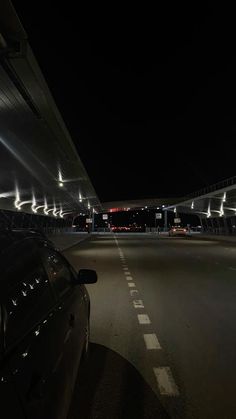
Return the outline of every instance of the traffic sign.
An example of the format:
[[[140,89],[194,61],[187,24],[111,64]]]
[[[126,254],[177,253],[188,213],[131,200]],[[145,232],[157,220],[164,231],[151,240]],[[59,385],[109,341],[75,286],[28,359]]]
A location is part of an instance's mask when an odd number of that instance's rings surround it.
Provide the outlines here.
[[[108,218],[108,214],[103,214],[102,217],[103,220],[107,220]]]
[[[181,223],[181,219],[179,218],[174,218],[174,223],[177,224]]]
[[[162,219],[162,213],[157,213],[155,214],[156,218],[157,219]]]
[[[90,218],[86,218],[86,222],[87,224],[92,223],[92,219]]]

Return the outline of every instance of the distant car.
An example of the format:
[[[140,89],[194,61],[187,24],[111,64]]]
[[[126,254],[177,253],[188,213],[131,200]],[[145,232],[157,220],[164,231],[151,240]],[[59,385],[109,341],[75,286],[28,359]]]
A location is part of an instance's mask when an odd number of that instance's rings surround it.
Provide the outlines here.
[[[97,276],[95,271],[83,269],[77,273],[65,258],[45,236],[33,231],[7,231],[0,231],[0,262],[1,266],[0,283],[0,392],[1,417],[5,419],[66,419],[67,417],[79,366],[88,353],[89,336],[90,299],[84,284],[97,282]]]
[[[120,232],[128,232],[130,231],[130,227],[122,226],[113,226],[112,229],[112,231],[117,233]]]
[[[188,234],[188,229],[180,226],[173,226],[169,231],[169,236],[187,236]]]

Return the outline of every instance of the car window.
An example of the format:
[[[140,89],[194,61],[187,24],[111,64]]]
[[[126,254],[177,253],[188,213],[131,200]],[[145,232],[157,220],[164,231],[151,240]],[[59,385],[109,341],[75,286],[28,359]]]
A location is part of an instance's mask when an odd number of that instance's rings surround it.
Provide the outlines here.
[[[69,265],[62,255],[58,252],[52,249],[45,248],[43,249],[44,259],[45,265],[48,273],[51,284],[57,295],[62,296],[71,289],[72,283],[72,271]]]
[[[2,302],[5,311],[6,319],[6,331],[5,338],[7,347],[13,343],[19,338],[32,328],[48,313],[55,303],[55,299],[51,290],[47,274],[41,261],[39,253],[30,251],[25,255],[20,255],[19,248],[15,255],[17,259],[13,262],[11,267],[7,270],[5,281],[11,285],[6,292]]]

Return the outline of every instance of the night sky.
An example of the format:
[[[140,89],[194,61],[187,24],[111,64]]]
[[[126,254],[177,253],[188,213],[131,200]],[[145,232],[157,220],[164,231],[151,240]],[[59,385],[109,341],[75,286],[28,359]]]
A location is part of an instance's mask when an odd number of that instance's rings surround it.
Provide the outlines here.
[[[50,6],[45,2],[32,2],[12,1],[28,34],[30,43],[51,91],[101,201],[155,197],[181,196],[236,174],[235,167],[236,58],[234,13],[231,9],[217,8],[214,2],[210,8],[207,2],[194,4],[191,9],[185,4],[173,6],[168,1],[162,8],[156,2],[156,9],[144,5],[127,10],[127,4],[114,3],[112,7],[102,7],[99,1],[95,9],[91,2],[87,10],[63,3],[64,7],[57,2]]]

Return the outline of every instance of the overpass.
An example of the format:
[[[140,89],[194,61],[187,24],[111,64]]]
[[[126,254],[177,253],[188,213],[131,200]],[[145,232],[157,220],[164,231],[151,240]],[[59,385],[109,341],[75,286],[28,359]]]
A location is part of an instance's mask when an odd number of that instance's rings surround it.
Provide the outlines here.
[[[182,213],[189,214],[197,214],[204,230],[219,233],[229,233],[236,234],[236,176],[234,176],[198,191],[179,201],[165,208],[166,211],[173,211],[177,215]]]
[[[63,219],[68,215],[76,213],[86,214],[101,210],[101,205],[87,173],[80,159],[67,129],[54,101],[28,42],[27,35],[9,1],[3,0],[0,7],[0,151],[1,158],[0,173],[0,210],[14,211]]]
[[[26,33],[14,9],[8,0],[2,0],[0,8],[0,151],[1,158],[0,173],[0,209],[9,216],[15,213],[33,215],[35,220],[41,219],[43,225],[45,219],[54,219],[54,224],[65,225],[64,221],[72,219],[76,215],[81,214],[90,216],[95,213],[104,212],[126,211],[144,208],[161,208],[166,210],[166,215],[171,211],[198,215],[201,223],[205,229],[234,232],[236,223],[235,217],[236,209],[236,181],[235,177],[185,197],[179,198],[157,198],[109,202],[101,203],[97,195],[59,112],[36,60],[30,47]]]

